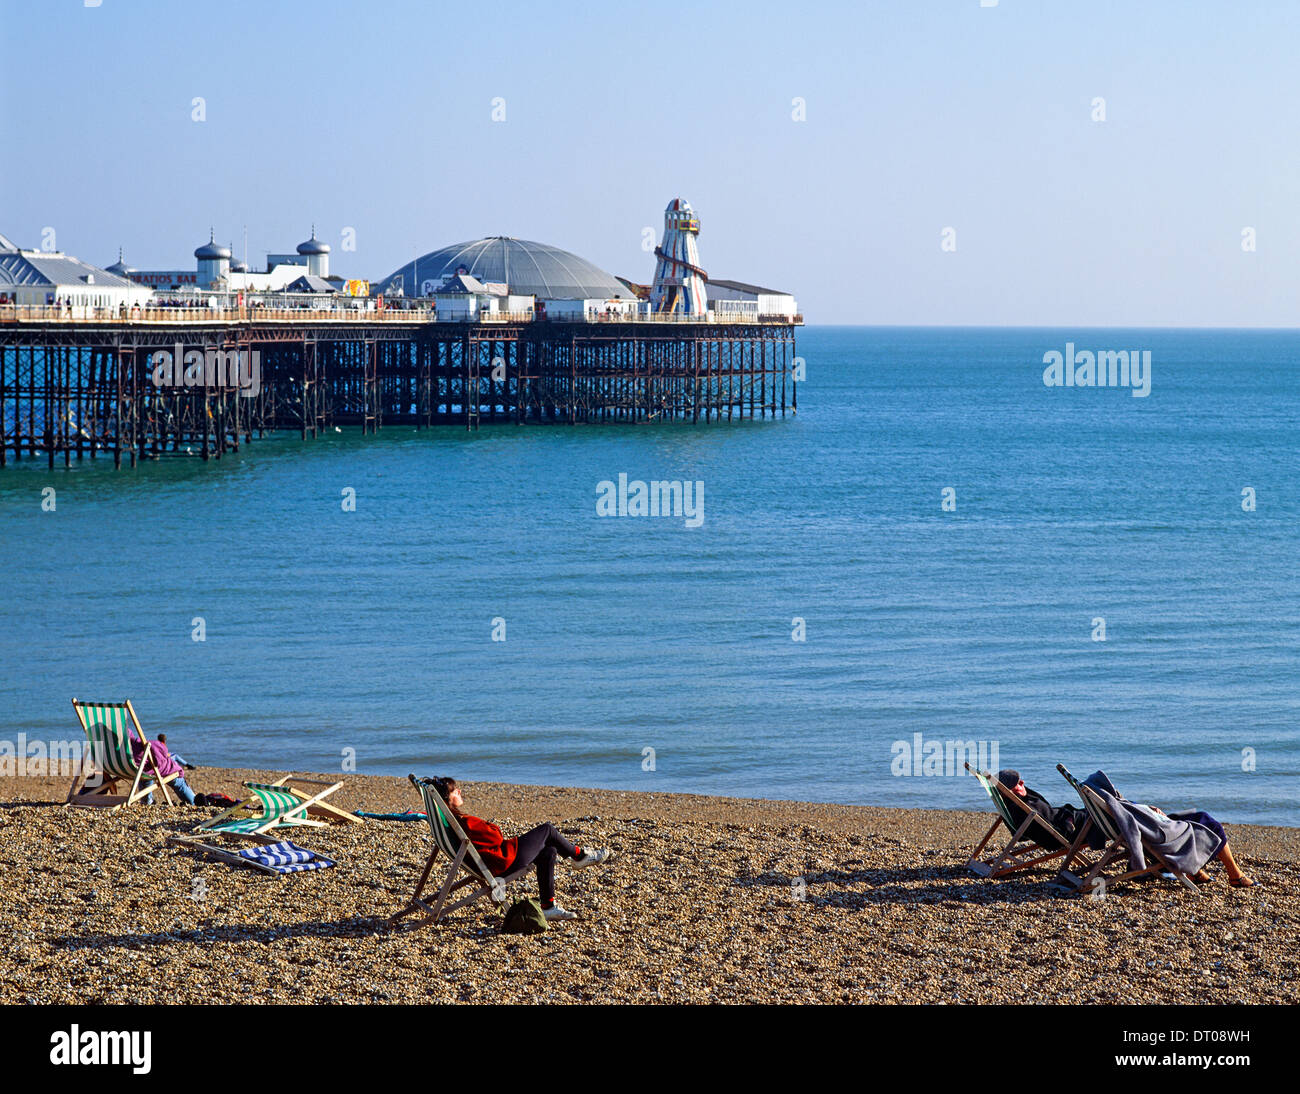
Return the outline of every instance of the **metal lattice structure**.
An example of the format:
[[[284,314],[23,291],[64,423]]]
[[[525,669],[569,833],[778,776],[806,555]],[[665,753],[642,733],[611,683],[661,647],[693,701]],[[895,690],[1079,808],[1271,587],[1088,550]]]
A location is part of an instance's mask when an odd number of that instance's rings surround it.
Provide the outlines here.
[[[269,431],[293,430],[306,439],[336,425],[376,432],[386,424],[433,425],[496,423],[705,422],[782,415],[796,410],[794,324],[560,322],[440,323],[420,319],[334,322],[307,314],[300,318],[196,321],[0,321],[0,463],[43,458],[51,468],[57,459],[110,456],[116,464],[181,454],[214,459]],[[198,365],[190,383],[159,383],[158,360],[163,351],[181,359],[257,362],[256,391],[246,374]]]

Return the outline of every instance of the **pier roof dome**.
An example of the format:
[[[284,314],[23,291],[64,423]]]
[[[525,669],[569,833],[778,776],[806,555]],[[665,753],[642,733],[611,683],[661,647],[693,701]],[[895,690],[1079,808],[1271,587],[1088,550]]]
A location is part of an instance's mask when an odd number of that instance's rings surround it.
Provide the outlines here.
[[[107,271],[121,277],[128,277],[132,274],[137,272],[135,269],[124,262],[121,249],[119,249],[119,258],[117,262],[107,267]]]
[[[230,259],[232,254],[231,249],[217,244],[210,236],[210,241],[197,249],[194,253],[196,259]]]
[[[310,239],[299,244],[296,249],[297,253],[304,256],[325,255],[330,253],[330,249],[329,245],[317,239],[314,234],[314,225]]]
[[[612,275],[575,254],[547,244],[501,236],[496,236],[447,246],[419,257],[396,271],[381,283],[385,292],[394,292],[399,286],[406,296],[427,296],[447,277],[463,267],[467,273],[482,282],[504,282],[512,294],[554,299],[607,299],[617,296],[630,297],[629,290]]]

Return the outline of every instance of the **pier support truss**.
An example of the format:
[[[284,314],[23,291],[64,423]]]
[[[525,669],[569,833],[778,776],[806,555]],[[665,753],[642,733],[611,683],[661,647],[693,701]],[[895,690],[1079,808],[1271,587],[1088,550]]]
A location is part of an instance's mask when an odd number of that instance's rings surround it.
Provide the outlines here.
[[[270,322],[234,323],[0,323],[0,467],[8,462],[111,457],[116,465],[180,454],[215,460],[268,431],[294,430],[305,440],[333,426],[356,426],[371,434],[387,424],[478,426],[482,423],[627,423],[669,421],[704,422],[774,416],[796,410],[794,327],[785,324],[485,323],[384,323]],[[239,356],[245,371],[237,376],[202,368],[184,379],[183,362],[196,349],[202,358]],[[179,357],[172,382],[158,382],[159,353]]]

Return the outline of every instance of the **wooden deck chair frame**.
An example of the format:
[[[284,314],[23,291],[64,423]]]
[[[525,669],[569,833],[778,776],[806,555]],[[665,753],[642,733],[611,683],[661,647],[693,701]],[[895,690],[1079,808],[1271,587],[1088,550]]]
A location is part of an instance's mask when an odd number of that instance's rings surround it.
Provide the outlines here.
[[[442,916],[487,896],[498,904],[504,903],[506,887],[529,872],[533,864],[528,864],[499,877],[492,875],[430,779],[418,779],[412,774],[407,777],[422,795],[434,844],[411,897],[387,922],[392,928],[406,915],[417,912],[426,914],[413,925],[416,929],[439,921]],[[433,907],[421,897],[440,852],[451,861]],[[454,903],[446,904],[449,895],[467,885],[474,885],[474,891]],[[464,876],[456,878],[463,870]]]
[[[1201,893],[1196,884],[1185,872],[1174,868],[1160,852],[1146,840],[1142,841],[1147,863],[1143,869],[1128,869],[1118,875],[1106,876],[1104,870],[1119,859],[1131,859],[1131,849],[1123,837],[1111,811],[1103,798],[1090,787],[1078,782],[1063,764],[1058,764],[1057,769],[1081,798],[1090,819],[1106,838],[1107,842],[1096,862],[1088,863],[1085,870],[1073,869],[1077,861],[1085,861],[1082,856],[1083,832],[1074,841],[1058,876],[1062,883],[1081,893],[1093,893],[1100,878],[1108,886],[1148,875],[1158,876],[1167,872],[1192,893]]]
[[[343,784],[285,776],[273,784],[245,782],[243,786],[252,791],[260,807],[260,816],[254,815],[254,806],[244,801],[199,824],[188,834],[168,837],[166,843],[199,851],[235,865],[244,865],[278,876],[279,872],[246,859],[227,849],[204,840],[212,837],[267,844],[279,842],[282,837],[267,834],[274,829],[284,827],[326,828],[326,822],[301,816],[324,796],[336,790]],[[239,831],[220,828],[222,823],[232,819],[264,821],[250,829]],[[285,783],[292,779],[328,788],[313,796]]]
[[[90,703],[74,698],[72,704],[88,743],[69,790],[64,806],[117,809],[148,797],[159,786],[168,805],[176,803],[167,784],[179,777],[179,771],[165,777],[160,774],[152,749],[129,699],[119,703]],[[130,743],[132,729],[145,746],[138,761],[133,756]],[[130,781],[130,791],[125,794],[116,793],[117,783]],[[85,790],[87,783],[95,774],[101,777],[94,790]],[[99,727],[113,735],[113,740],[96,734]],[[146,776],[153,781],[148,785],[141,785]]]
[[[246,799],[192,828],[192,834],[206,833],[240,837],[262,836],[273,829],[283,827],[303,827],[322,828],[327,826],[325,821],[309,818],[305,814],[313,804],[343,784],[323,784],[330,788],[313,796],[295,788],[281,783],[259,783],[247,781],[241,785],[253,792],[261,811],[255,814],[253,805]],[[264,822],[244,832],[222,830],[222,823],[231,820],[260,820]],[[264,795],[292,799],[297,804],[278,810],[270,808]]]
[[[304,776],[286,775],[267,785],[286,788],[307,801],[306,812],[313,816],[355,824],[364,824],[363,819],[324,800],[344,785],[341,781],[333,782],[308,778]],[[323,787],[327,788],[310,797],[296,788],[300,786]]]
[[[287,875],[251,860],[243,858],[230,849],[209,843],[191,835],[167,837],[166,843],[193,850],[197,850],[233,865],[246,866],[281,878]],[[266,845],[280,842],[280,838],[263,834],[243,833],[216,833],[222,835]]]
[[[996,816],[992,825],[973,851],[966,866],[979,876],[997,878],[1065,856],[1070,852],[1071,844],[1051,823],[1028,808],[1010,788],[1005,787],[990,773],[980,771],[965,762],[965,769],[980,782],[994,804]],[[1004,823],[1013,834],[1001,851],[989,858],[980,858],[986,846]],[[1057,842],[1057,848],[1045,847],[1025,834],[1035,822]],[[1007,808],[1007,802],[1014,802],[1024,816],[1018,817]]]

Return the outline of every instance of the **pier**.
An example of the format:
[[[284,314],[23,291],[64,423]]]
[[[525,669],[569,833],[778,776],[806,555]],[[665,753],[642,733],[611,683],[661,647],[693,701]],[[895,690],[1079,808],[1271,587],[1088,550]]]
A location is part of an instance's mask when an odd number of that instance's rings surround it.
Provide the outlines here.
[[[533,312],[500,312],[468,322],[441,322],[432,309],[123,308],[73,308],[0,305],[0,466],[16,461],[112,458],[115,465],[171,456],[217,459],[267,432],[293,430],[305,440],[338,425],[375,433],[387,425],[477,427],[481,424],[699,422],[782,416],[797,411],[794,332],[801,316],[705,317],[678,313],[543,320]]]

